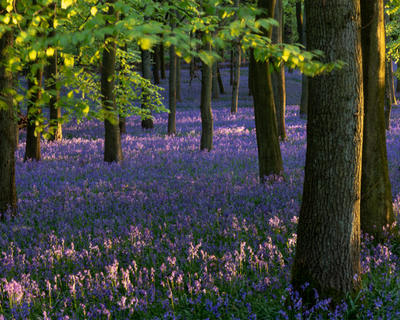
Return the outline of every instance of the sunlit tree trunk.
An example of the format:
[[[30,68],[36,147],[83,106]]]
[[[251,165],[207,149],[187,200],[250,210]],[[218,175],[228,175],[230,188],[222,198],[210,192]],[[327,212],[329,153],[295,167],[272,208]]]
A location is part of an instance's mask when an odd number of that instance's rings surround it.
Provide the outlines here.
[[[206,150],[211,151],[213,147],[213,117],[211,107],[212,76],[212,67],[207,65],[202,61],[202,75],[201,98],[201,102],[200,106],[201,112],[202,128],[200,148],[202,150]],[[204,46],[204,50],[211,51],[211,44],[208,40]]]
[[[6,103],[8,108],[0,108],[0,220],[4,220],[5,214],[9,209],[13,212],[15,212],[17,207],[17,199],[15,175],[15,149],[13,101],[12,95],[1,93],[2,99]],[[7,53],[7,47],[13,47],[14,43],[14,35],[12,31],[6,32],[0,37],[0,58],[2,61],[8,58],[5,54]],[[0,92],[11,87],[13,83],[13,78],[12,73],[8,72],[3,64],[0,64]],[[1,5],[0,9],[5,9]]]
[[[285,70],[283,66],[278,69],[278,71],[271,74],[271,78],[275,105],[277,118],[278,134],[280,139],[285,140],[286,138],[285,120],[286,98],[285,74]],[[274,13],[274,19],[279,23],[279,27],[274,27],[272,31],[272,43],[283,43],[282,29],[283,31],[283,19],[284,15],[283,8],[283,4],[282,0],[276,0],[276,3]]]
[[[116,100],[114,91],[116,56],[116,47],[115,36],[111,35],[105,35],[104,42],[105,40],[106,48],[103,52],[101,70],[101,84],[102,106],[106,111],[117,112]],[[119,119],[117,115],[109,113],[105,119],[104,123],[105,125],[105,137],[104,160],[109,163],[123,161],[123,158],[119,125]],[[118,13],[115,11],[113,6],[109,6],[108,11],[106,14],[110,16],[115,15],[118,17]],[[106,4],[113,4],[117,2],[117,0],[109,0]]]
[[[259,173],[261,181],[272,174],[279,175],[283,173],[282,158],[279,143],[274,98],[272,88],[271,77],[269,73],[269,61],[256,61],[252,51],[250,57],[251,79],[252,83],[254,104],[256,133],[258,151],[259,169]],[[255,18],[258,19],[272,18],[274,14],[275,0],[258,0],[258,8],[266,10],[267,14],[263,13]],[[272,30],[265,30],[264,28],[263,33],[266,37],[271,38]]]
[[[360,246],[360,218],[361,172],[364,104],[361,41],[361,23],[360,2],[356,0],[332,0],[323,2],[319,0],[306,0],[307,22],[307,44],[309,50],[320,50],[325,53],[324,63],[339,60],[346,61],[347,65],[340,70],[309,79],[309,96],[307,132],[307,147],[303,195],[297,230],[297,243],[295,257],[292,269],[292,284],[294,289],[300,293],[304,303],[314,302],[314,287],[318,292],[320,299],[333,298],[333,307],[346,298],[346,293],[350,291],[353,302],[361,287]],[[300,287],[306,283],[311,284],[303,291]]]

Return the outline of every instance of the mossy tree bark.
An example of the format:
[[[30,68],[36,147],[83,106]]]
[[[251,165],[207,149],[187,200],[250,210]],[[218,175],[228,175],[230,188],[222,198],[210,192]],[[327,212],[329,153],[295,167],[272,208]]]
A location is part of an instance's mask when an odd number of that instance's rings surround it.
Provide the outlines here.
[[[201,102],[200,106],[201,112],[202,130],[201,137],[200,150],[206,150],[211,151],[213,147],[213,117],[211,107],[212,76],[212,67],[207,65],[202,61],[202,75],[201,98]],[[204,50],[211,51],[211,42],[207,41],[204,46]]]
[[[363,74],[364,88],[364,130],[362,164],[361,211],[361,230],[379,239],[383,237],[382,227],[394,222],[391,186],[389,178],[385,131],[384,106],[385,97],[385,38],[384,15],[384,4],[377,0],[361,0],[362,26],[366,26],[361,29],[362,41]]]
[[[61,108],[57,108],[56,104],[59,100],[60,96],[56,84],[58,71],[57,62],[57,49],[54,44],[54,52],[53,56],[48,57],[47,60],[48,64],[46,68],[46,79],[51,81],[47,86],[47,90],[51,90],[57,94],[51,96],[49,103],[50,115],[50,120],[56,121],[59,118],[61,118]],[[56,129],[53,135],[52,133],[48,141],[58,141],[62,139],[62,125],[57,121]],[[53,3],[50,7],[53,12],[50,22],[50,26],[54,26],[54,21],[56,18],[55,14],[56,10],[56,3]],[[49,32],[49,37],[54,39],[56,35],[55,27]]]
[[[286,138],[285,120],[286,98],[285,74],[285,70],[283,66],[279,68],[279,70],[271,74],[271,78],[275,104],[277,119],[278,135],[281,140],[285,140]],[[272,31],[272,37],[271,39],[272,43],[283,43],[283,37],[282,33],[283,27],[283,19],[284,17],[283,4],[282,0],[276,0],[276,3],[274,13],[274,19],[279,23],[279,27],[274,27]]]
[[[1,108],[0,111],[0,220],[4,220],[6,212],[10,209],[13,214],[16,210],[17,206],[17,199],[15,175],[15,149],[13,99],[11,94],[7,94],[1,93],[2,98],[8,107],[7,109]],[[3,60],[7,58],[7,48],[14,46],[14,35],[12,31],[3,34],[0,38],[0,59]],[[13,77],[12,73],[6,71],[5,65],[0,64],[0,89],[2,90],[10,88],[13,83]]]
[[[150,51],[141,49],[142,65],[142,77],[147,80],[151,81],[151,58]],[[149,118],[148,119],[144,119],[141,121],[141,125],[143,129],[153,129],[154,127],[153,119]],[[145,89],[142,89],[143,96],[143,100],[144,100],[141,106],[142,109],[147,109],[149,115],[151,115],[152,114],[151,109],[147,108],[145,104],[148,100],[148,98]]]
[[[105,40],[106,47],[103,52],[101,70],[101,84],[102,106],[105,110],[117,113],[116,101],[114,92],[116,56],[116,46],[115,37],[112,35],[105,35],[104,42]],[[105,124],[105,138],[104,161],[110,163],[123,161],[123,158],[119,125],[119,119],[117,115],[109,113],[104,122]],[[118,12],[115,12],[114,6],[109,6],[107,14],[111,16],[116,15],[118,19]],[[109,0],[106,4],[113,4],[117,2],[117,0]]]
[[[275,106],[272,88],[271,77],[269,73],[269,60],[263,62],[255,60],[253,51],[250,55],[250,62],[251,76],[255,115],[255,122],[259,164],[259,173],[261,181],[272,174],[280,176],[283,172],[283,167],[278,135]],[[267,14],[264,13],[256,17],[256,19],[272,18],[274,15],[275,0],[258,0],[258,8],[266,10]],[[263,33],[266,37],[271,38],[272,30],[265,30],[264,28]]]
[[[318,292],[321,300],[332,296],[335,306],[345,300],[347,291],[351,293],[353,300],[361,288],[360,245],[360,219],[361,173],[364,104],[361,41],[361,21],[360,2],[356,0],[334,0],[328,1],[306,0],[307,22],[307,42],[309,50],[320,50],[326,54],[325,62],[340,60],[346,61],[347,66],[340,70],[309,79],[309,104],[307,130],[307,146],[303,198],[298,222],[296,254],[292,268],[292,283],[294,290],[298,291],[303,299],[303,303],[314,302],[314,287]],[[300,289],[306,282],[311,285],[305,290]]]

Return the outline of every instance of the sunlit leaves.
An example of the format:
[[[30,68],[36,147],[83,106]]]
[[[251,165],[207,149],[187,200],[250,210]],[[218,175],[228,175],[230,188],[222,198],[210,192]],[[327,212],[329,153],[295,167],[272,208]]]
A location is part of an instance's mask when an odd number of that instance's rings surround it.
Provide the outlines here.
[[[61,7],[62,9],[66,9],[70,6],[74,4],[75,1],[73,0],[62,0],[61,3]]]

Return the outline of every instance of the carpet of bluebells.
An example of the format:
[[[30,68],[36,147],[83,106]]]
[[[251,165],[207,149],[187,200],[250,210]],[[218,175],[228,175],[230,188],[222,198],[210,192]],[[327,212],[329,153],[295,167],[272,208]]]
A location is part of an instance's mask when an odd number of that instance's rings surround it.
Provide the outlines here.
[[[296,242],[296,229],[301,202],[306,148],[306,120],[299,117],[301,74],[287,72],[287,109],[286,116],[287,140],[281,143],[285,179],[272,183],[259,184],[257,152],[252,98],[248,95],[247,82],[248,69],[243,67],[239,100],[239,113],[230,115],[231,87],[229,83],[229,69],[221,69],[227,93],[212,102],[214,121],[214,151],[199,152],[201,128],[200,115],[200,81],[195,78],[190,88],[188,70],[182,70],[182,102],[178,103],[176,136],[167,136],[167,114],[155,115],[155,130],[142,131],[139,118],[133,116],[127,120],[127,133],[121,138],[125,161],[120,164],[106,164],[103,160],[104,128],[102,123],[94,121],[79,123],[73,121],[63,128],[64,139],[57,143],[42,142],[42,161],[24,163],[25,132],[21,131],[19,149],[16,153],[16,163],[19,216],[0,225],[0,319],[266,319],[394,319],[400,317],[399,243],[394,237],[375,247],[370,237],[362,235],[362,265],[363,293],[356,302],[349,298],[333,311],[329,309],[330,299],[319,300],[316,306],[305,306],[290,286],[290,274]],[[390,177],[396,215],[400,210],[400,108],[393,105],[391,130],[387,132]],[[168,97],[168,80],[162,80],[163,96]],[[287,296],[293,301],[293,307],[284,306]]]

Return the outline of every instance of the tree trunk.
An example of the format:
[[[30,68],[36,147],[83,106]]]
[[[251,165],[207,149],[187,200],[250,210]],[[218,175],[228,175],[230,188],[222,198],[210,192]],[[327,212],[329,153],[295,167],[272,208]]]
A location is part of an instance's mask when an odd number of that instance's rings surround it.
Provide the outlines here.
[[[234,52],[232,49],[231,51],[230,68],[230,84],[232,87],[233,83],[234,75],[233,71],[234,59]]]
[[[207,65],[202,61],[202,75],[201,98],[201,105],[200,103],[202,126],[202,132],[201,137],[200,150],[206,149],[209,151],[211,151],[213,147],[213,117],[211,107],[212,76],[212,67]],[[204,50],[211,51],[211,44],[208,40],[204,46]]]
[[[250,66],[249,64],[248,77],[248,82],[249,96],[250,96],[254,95],[252,93],[252,80],[251,82],[252,75]],[[250,54],[251,56],[251,51]],[[250,62],[250,59],[249,60]]]
[[[61,108],[57,108],[56,104],[59,100],[59,90],[57,89],[56,82],[58,72],[57,63],[57,49],[54,45],[54,52],[53,56],[48,57],[47,60],[48,64],[46,68],[46,80],[51,79],[52,82],[46,87],[48,91],[52,90],[56,92],[56,95],[52,95],[49,102],[50,116],[50,121],[57,121],[55,125],[56,127],[54,134],[50,135],[49,141],[58,141],[62,139],[62,125],[56,120],[61,117]],[[54,39],[56,35],[55,27],[50,32],[49,37]],[[53,15],[50,21],[51,28],[54,24],[54,21],[56,17]],[[54,13],[56,8],[56,3],[53,3],[50,7]]]
[[[6,212],[10,209],[12,214],[15,214],[17,207],[17,199],[15,175],[15,150],[14,123],[13,98],[11,94],[6,94],[2,93],[1,95],[4,102],[7,104],[8,108],[0,108],[0,220],[4,220]],[[7,48],[14,46],[14,35],[12,31],[3,34],[0,38],[0,56],[2,61],[8,58],[5,54],[7,54]],[[4,90],[10,88],[13,82],[13,78],[12,73],[6,71],[5,65],[0,65],[0,88]]]
[[[217,61],[215,61],[212,66],[212,99],[219,99],[218,82],[218,70]]]
[[[219,64],[217,61],[217,73],[218,83],[219,89],[221,94],[225,94],[225,92],[222,79],[220,72]]]
[[[385,39],[384,16],[384,4],[377,0],[361,0],[362,25],[366,27],[361,30],[362,38],[362,46],[364,89],[364,135],[363,140],[361,206],[361,230],[379,239],[383,238],[382,227],[394,222],[391,186],[389,179],[386,144],[384,111],[385,79]]]
[[[160,47],[160,53],[159,51],[160,56],[161,74],[161,79],[165,80],[166,79],[166,75],[165,58],[165,53],[164,44],[161,43],[159,49]]]
[[[118,112],[114,91],[116,56],[116,47],[115,36],[111,35],[105,35],[104,41],[106,44],[106,48],[103,52],[101,71],[101,83],[102,107],[107,111]],[[114,114],[109,113],[105,119],[105,137],[104,160],[109,163],[123,161],[123,157],[122,150],[118,116]],[[115,13],[114,6],[109,6],[107,14],[111,16],[116,14],[118,19],[118,13]],[[117,3],[117,0],[109,0],[105,3],[112,4]],[[111,81],[108,80],[112,77]]]
[[[142,65],[142,77],[150,81],[151,79],[151,60],[150,51],[141,49]],[[141,125],[143,129],[153,129],[154,127],[153,119],[149,118],[148,119],[144,119],[141,121]],[[148,102],[148,94],[146,93],[147,89],[142,89],[143,97],[143,102],[141,106],[142,109],[147,109],[149,115],[153,114],[152,113],[150,108],[146,107],[145,103]]]
[[[274,95],[274,99],[276,111],[277,119],[278,135],[281,140],[286,140],[285,118],[286,98],[285,75],[285,71],[284,66],[280,67],[278,72],[273,72],[271,75],[272,86]],[[283,27],[283,19],[284,17],[283,4],[282,0],[276,0],[274,15],[274,19],[279,23],[279,27],[274,27],[272,31],[272,43],[282,43],[283,41],[282,31]]]
[[[154,55],[153,68],[153,72],[154,84],[160,84],[160,64],[159,49],[160,45],[156,45],[154,48]]]
[[[170,113],[168,115],[168,134],[172,134],[176,133],[176,59],[175,48],[172,44],[170,47],[170,54],[169,77],[169,109]],[[171,27],[172,31],[175,27],[175,24],[171,22]]]
[[[40,132],[35,132],[37,126],[34,119],[41,114],[41,108],[34,105],[37,104],[41,98],[41,89],[43,74],[42,68],[38,68],[33,76],[35,80],[28,78],[28,89],[30,93],[30,97],[28,103],[28,112],[27,116],[28,118],[26,140],[26,147],[25,152],[24,161],[36,159],[34,160],[38,161],[41,159],[41,148],[40,139],[41,135]]]
[[[126,118],[120,114],[119,117],[119,125],[120,135],[125,134],[126,134]],[[122,46],[122,50],[126,52],[127,52],[127,45],[126,42],[123,48]],[[124,19],[124,17],[125,16],[121,15],[121,19]],[[120,66],[120,73],[122,69]],[[120,106],[120,108],[125,108],[121,106]]]
[[[307,130],[307,147],[303,195],[297,230],[297,246],[292,272],[292,283],[294,290],[299,291],[304,303],[315,303],[313,288],[318,291],[319,299],[333,298],[333,308],[346,298],[346,293],[350,291],[353,301],[361,286],[360,247],[360,217],[361,171],[363,127],[363,112],[364,108],[361,39],[360,2],[356,0],[332,0],[323,2],[319,0],[306,0],[307,20],[307,42],[309,50],[320,50],[325,53],[324,63],[339,60],[346,61],[347,65],[340,70],[309,79],[309,104]],[[310,284],[306,290],[300,290],[306,282]]]
[[[176,100],[177,102],[181,102],[181,61],[180,57],[176,56]]]
[[[391,86],[390,81],[390,61],[391,60],[386,57],[385,68],[385,97],[384,102],[385,128],[386,130],[390,130],[390,120],[392,104],[392,93],[390,89]]]
[[[392,104],[396,104],[397,103],[395,93],[394,81],[393,70],[393,60],[391,57],[389,60],[389,79],[390,83],[391,99],[392,97],[391,102]]]
[[[240,46],[235,45],[233,50],[231,51],[234,53],[232,61],[234,65],[234,70],[232,86],[233,85],[232,91],[231,106],[231,114],[236,114],[238,110],[238,98],[239,92],[240,78],[241,56],[241,50]],[[240,0],[234,0],[234,7],[238,10],[240,5]],[[238,12],[239,11],[235,11],[234,17],[234,21],[238,19]]]
[[[308,78],[303,72],[302,77],[302,89],[300,107],[300,117],[303,118],[307,115],[308,103]],[[303,17],[303,29],[302,43],[306,50],[307,46],[307,40],[306,19],[306,11],[304,6]]]
[[[251,79],[252,83],[254,104],[256,133],[258,151],[259,167],[259,173],[261,181],[272,174],[280,176],[283,172],[283,168],[277,128],[276,114],[270,74],[269,73],[269,61],[255,61],[253,50],[250,55]],[[272,18],[274,15],[275,0],[259,0],[257,8],[267,10],[268,15],[264,13],[256,17],[256,19]],[[263,33],[266,37],[271,38],[272,30],[265,30],[264,28]]]
[[[302,6],[302,2],[301,0],[297,0],[296,5],[296,11],[297,29],[298,34],[299,40],[298,38],[298,43],[303,44],[303,25]]]

